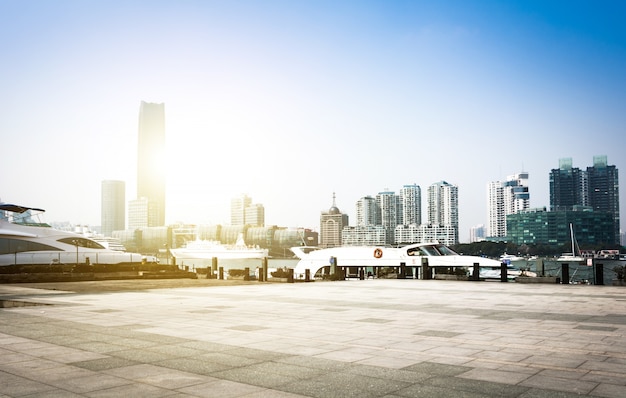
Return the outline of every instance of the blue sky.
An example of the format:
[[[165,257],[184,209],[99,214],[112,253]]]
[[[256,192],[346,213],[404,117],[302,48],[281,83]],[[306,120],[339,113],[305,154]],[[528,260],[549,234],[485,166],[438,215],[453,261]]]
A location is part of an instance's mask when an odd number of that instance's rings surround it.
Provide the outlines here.
[[[135,196],[137,124],[140,101],[165,102],[168,150],[168,222],[228,223],[230,198],[244,192],[265,206],[267,224],[318,228],[320,211],[329,209],[335,191],[338,207],[355,221],[355,203],[360,197],[417,183],[425,193],[430,184],[443,180],[459,186],[461,241],[468,240],[470,226],[486,222],[486,184],[523,170],[530,172],[531,207],[549,206],[548,174],[563,157],[570,157],[579,168],[591,167],[594,155],[604,155],[624,173],[626,94],[626,4],[616,1],[342,1],[0,1],[0,103],[3,146],[0,200],[46,208],[47,220],[100,225],[100,182],[105,179],[124,179],[129,200]],[[626,197],[621,191],[622,213]]]

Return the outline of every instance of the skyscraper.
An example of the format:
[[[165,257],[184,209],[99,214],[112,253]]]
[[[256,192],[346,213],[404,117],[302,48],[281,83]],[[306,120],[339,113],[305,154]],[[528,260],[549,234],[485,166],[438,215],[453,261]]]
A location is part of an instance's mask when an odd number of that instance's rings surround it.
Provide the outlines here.
[[[588,193],[589,205],[593,207],[594,211],[598,211],[610,213],[614,222],[614,230],[615,244],[620,242],[619,186],[618,169],[613,165],[608,165],[607,156],[594,156],[593,161],[594,165],[586,170],[588,182]]]
[[[165,190],[166,186],[165,175],[165,127],[164,104],[150,103],[142,101],[140,107],[138,137],[137,182],[137,199],[145,198],[148,203],[147,226],[165,226]]]
[[[551,170],[549,177],[550,191],[550,211],[567,210],[572,210],[573,206],[588,206],[587,191],[587,173],[579,168],[572,167],[572,158],[563,158],[559,160],[559,168]]]
[[[125,230],[125,207],[126,203],[125,198],[125,184],[123,181],[111,180],[104,180],[101,184],[101,233],[107,237],[111,237],[114,230]]]
[[[507,180],[503,182],[499,181],[492,182],[488,184],[488,232],[490,237],[507,237],[507,229],[506,216],[510,215],[529,208],[529,197],[528,180],[529,174],[525,172],[507,176]]]
[[[402,206],[402,224],[407,225],[421,225],[422,216],[421,211],[421,189],[418,185],[415,184],[411,185],[404,185],[400,192],[400,199]]]
[[[605,212],[610,214],[614,224],[613,229],[613,242],[606,243],[620,243],[619,187],[618,170],[614,165],[608,165],[606,155],[593,157],[593,166],[582,170],[578,168],[573,168],[571,158],[559,159],[559,169],[553,169],[550,173],[550,210],[555,211],[572,210],[576,207],[585,206],[591,207],[594,212]]]
[[[377,220],[379,217],[377,216],[378,210],[377,204],[375,199],[371,196],[366,196],[361,198],[357,201],[356,208],[356,215],[357,219],[356,224],[358,226],[370,226],[377,225]]]
[[[437,226],[448,227],[450,232],[455,235],[447,241],[453,241],[454,244],[458,243],[458,186],[450,184],[445,181],[441,181],[433,184],[428,189],[428,220],[430,225]]]
[[[397,226],[402,224],[401,220],[400,199],[398,195],[391,191],[384,191],[378,193],[376,196],[376,201],[379,210],[380,220],[378,220],[379,225],[381,225],[387,230],[387,243],[391,244],[395,243],[395,230]]]

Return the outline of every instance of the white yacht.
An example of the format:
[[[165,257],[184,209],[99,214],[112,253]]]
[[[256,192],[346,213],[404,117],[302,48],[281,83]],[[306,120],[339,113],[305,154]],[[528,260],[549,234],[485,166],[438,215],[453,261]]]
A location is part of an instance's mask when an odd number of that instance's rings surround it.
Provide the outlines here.
[[[344,267],[374,267],[378,268],[389,267],[399,267],[403,262],[406,267],[417,267],[422,265],[422,259],[427,258],[429,267],[466,267],[471,268],[475,263],[482,267],[500,267],[501,261],[481,257],[460,255],[445,245],[437,243],[424,243],[420,244],[413,244],[398,248],[392,248],[380,246],[372,247],[357,247],[347,246],[324,249],[307,246],[290,248],[300,260],[294,269],[294,273],[298,278],[302,278],[308,268],[312,277],[322,269],[330,266],[331,258],[336,259],[337,266]]]
[[[138,253],[123,252],[109,249],[97,242],[80,234],[55,229],[37,219],[45,210],[36,208],[4,203],[0,203],[0,266],[19,265],[64,264],[139,264],[145,262],[157,262],[156,257],[143,255]]]
[[[242,233],[240,233],[234,245],[226,245],[222,244],[218,241],[202,240],[192,240],[187,242],[184,247],[172,249],[170,251],[174,257],[184,259],[210,259],[214,258],[223,259],[260,259],[268,257],[268,249],[263,249],[259,247],[250,247],[246,245]]]

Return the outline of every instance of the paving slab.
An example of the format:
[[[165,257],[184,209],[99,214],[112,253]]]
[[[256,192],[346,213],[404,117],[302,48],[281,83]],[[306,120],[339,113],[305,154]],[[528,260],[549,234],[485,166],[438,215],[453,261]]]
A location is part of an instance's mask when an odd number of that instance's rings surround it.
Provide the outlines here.
[[[285,397],[381,397],[571,397],[575,396],[626,397],[626,288],[609,286],[528,284],[480,282],[397,280],[351,280],[338,282],[290,283],[222,283],[168,281],[83,283],[0,285],[0,299],[29,305],[0,308],[0,397],[141,397]]]

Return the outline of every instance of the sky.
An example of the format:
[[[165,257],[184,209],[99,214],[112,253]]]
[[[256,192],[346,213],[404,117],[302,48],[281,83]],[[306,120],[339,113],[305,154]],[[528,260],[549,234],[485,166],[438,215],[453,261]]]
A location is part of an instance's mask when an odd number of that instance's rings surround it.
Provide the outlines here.
[[[54,1],[0,0],[0,136],[2,140],[0,201],[44,208],[47,221],[100,226],[101,182],[110,179],[125,180],[127,200],[135,199],[138,115],[141,101],[165,103],[167,190],[166,223],[229,224],[231,199],[244,193],[265,207],[266,225],[319,229],[320,212],[330,209],[335,193],[337,205],[355,226],[357,199],[410,184],[420,184],[425,215],[427,186],[442,180],[458,186],[460,240],[468,243],[470,227],[487,223],[487,184],[522,171],[529,172],[530,207],[549,207],[549,174],[563,158],[572,158],[574,167],[591,167],[595,155],[603,155],[624,174],[626,167],[626,3],[619,1],[435,1],[244,1]],[[620,190],[621,212],[626,212],[626,194]]]

